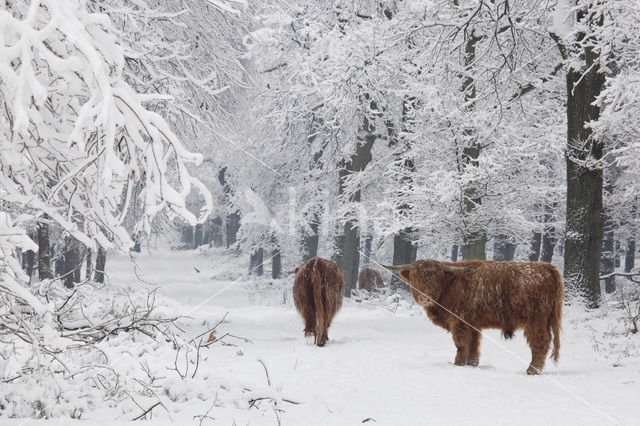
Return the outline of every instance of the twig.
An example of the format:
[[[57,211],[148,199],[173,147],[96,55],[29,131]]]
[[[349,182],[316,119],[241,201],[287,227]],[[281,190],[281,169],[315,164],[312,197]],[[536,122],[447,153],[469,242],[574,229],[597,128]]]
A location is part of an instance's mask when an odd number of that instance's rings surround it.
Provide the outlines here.
[[[138,420],[144,417],[148,414],[156,407],[159,405],[161,405],[161,402],[159,401],[144,412],[141,415],[131,420],[134,421]]]
[[[260,359],[256,360],[263,366],[265,372],[268,385],[271,386],[271,383],[268,371],[266,366],[264,362]]]

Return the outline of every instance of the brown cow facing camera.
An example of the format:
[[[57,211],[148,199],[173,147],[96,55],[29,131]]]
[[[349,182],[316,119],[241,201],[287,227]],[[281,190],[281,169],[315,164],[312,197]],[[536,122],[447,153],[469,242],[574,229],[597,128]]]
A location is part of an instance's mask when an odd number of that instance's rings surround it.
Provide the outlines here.
[[[341,307],[345,290],[345,286],[342,273],[334,262],[319,257],[315,257],[305,262],[289,273],[295,274],[293,293],[294,302],[305,323],[304,334],[308,336],[313,335],[315,344],[320,347],[324,346],[328,339],[328,330],[335,315]]]
[[[364,268],[360,273],[358,277],[358,288],[366,290],[371,291],[375,289],[384,287],[384,282],[381,275],[377,270],[369,268]]]
[[[526,374],[541,374],[552,339],[554,347],[551,356],[557,364],[559,356],[562,307],[564,289],[560,274],[554,266],[545,262],[519,262],[470,260],[453,263],[430,260],[418,260],[411,264],[385,267],[398,272],[403,280],[410,284],[413,297],[425,310],[430,320],[451,333],[457,350],[454,364],[477,366],[479,362],[481,330],[489,328],[501,329],[505,338],[512,338],[515,330],[522,329],[531,349],[532,359]]]

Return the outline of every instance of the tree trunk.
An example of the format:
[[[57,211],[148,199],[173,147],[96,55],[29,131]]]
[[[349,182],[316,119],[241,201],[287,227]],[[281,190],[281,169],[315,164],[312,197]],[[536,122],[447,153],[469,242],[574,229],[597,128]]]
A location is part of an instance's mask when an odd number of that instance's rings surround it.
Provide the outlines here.
[[[451,262],[457,262],[458,258],[459,245],[454,245],[452,246],[451,255]]]
[[[635,259],[636,243],[635,238],[630,238],[627,242],[625,253],[625,261],[624,272],[630,272],[634,269],[635,263]]]
[[[64,273],[65,277],[64,282],[65,287],[72,288],[81,281],[81,271],[82,261],[80,253],[80,247],[81,243],[73,237],[67,237],[65,240],[64,267]]]
[[[319,216],[314,213],[311,219],[310,226],[313,234],[307,235],[303,235],[302,240],[302,257],[304,262],[316,256],[318,252],[319,238]]]
[[[64,274],[64,251],[60,249],[61,244],[57,244],[52,249],[54,264],[54,271],[56,277],[60,276]]]
[[[620,241],[616,238],[614,245],[614,255],[613,253],[614,261],[614,268],[619,268],[621,264],[620,260],[621,246]]]
[[[35,268],[36,253],[32,250],[27,250],[24,255],[25,269],[26,273],[29,277],[30,282],[34,272]]]
[[[281,278],[282,274],[282,269],[281,252],[280,248],[276,248],[273,253],[272,260],[272,278],[275,279]]]
[[[342,232],[336,239],[337,252],[334,256],[339,269],[343,272],[345,283],[345,293],[346,297],[350,297],[352,290],[356,288],[357,280],[359,271],[360,255],[360,233],[357,219],[350,218],[345,221]],[[365,117],[363,129],[366,133],[364,140],[358,140],[356,144],[356,151],[346,163],[342,164],[343,168],[339,169],[339,196],[345,193],[346,178],[353,173],[363,171],[371,160],[371,151],[376,137],[370,132],[373,130],[369,123]],[[352,204],[360,202],[361,192],[359,189],[350,194],[347,201]]]
[[[194,248],[200,247],[203,243],[204,237],[204,228],[202,223],[198,223],[195,227],[194,246]]]
[[[106,250],[102,246],[98,246],[98,249],[96,257],[95,276],[95,281],[99,283],[103,283],[104,281],[106,261]]]
[[[240,218],[239,213],[235,212],[228,215],[226,219],[226,228],[227,242],[226,244],[227,250],[237,242],[237,233],[240,227]]]
[[[364,266],[369,267],[371,262],[372,253],[372,249],[373,235],[371,231],[371,226],[369,226],[366,234],[364,237],[364,250],[363,254],[364,260]]]
[[[87,281],[91,281],[93,269],[92,261],[92,250],[88,248],[87,247],[86,254],[86,271],[85,276]]]
[[[476,45],[482,38],[475,35],[473,28],[469,34],[465,46],[465,58],[464,56],[466,75],[463,81],[462,89],[465,99],[469,104],[470,109],[475,108],[476,88],[474,79],[472,75],[472,70],[476,57]],[[470,230],[463,236],[465,246],[463,250],[465,259],[473,259],[486,260],[486,246],[487,238],[486,231],[482,229]],[[473,138],[474,129],[465,129],[464,133],[467,138],[471,140],[469,145],[464,147],[462,151],[462,164],[466,167],[479,167],[479,158],[481,151],[481,146],[478,141]],[[480,182],[470,182],[463,188],[463,195],[464,215],[470,215],[482,201],[480,190]]]
[[[399,231],[394,235],[393,254],[393,264],[395,265],[412,263],[416,258],[416,248],[413,243],[412,236],[414,232],[413,228],[409,226]],[[416,171],[415,164],[412,158],[404,158],[404,162],[398,155],[397,161],[402,163],[403,171],[399,180],[399,184],[401,188],[411,188],[413,184],[413,176]],[[415,97],[410,97],[403,100],[402,121],[401,133],[405,131],[409,112],[416,108],[416,101]],[[397,208],[399,217],[407,221],[411,209],[411,205],[405,202],[400,202]],[[391,139],[391,146],[395,145],[401,140],[399,134],[394,129],[393,124],[387,124],[387,130]],[[395,289],[403,287],[407,284],[396,274],[392,274],[390,284],[391,288]],[[404,142],[407,146],[409,142]]]
[[[49,223],[43,222],[38,225],[38,244],[39,248],[38,253],[38,272],[40,280],[49,279],[53,278],[51,267],[51,251],[49,233]],[[44,215],[43,220],[48,219]]]
[[[568,124],[566,158],[567,170],[567,191],[566,224],[564,248],[564,280],[569,290],[583,295],[587,298],[589,307],[598,307],[600,299],[600,283],[599,278],[602,241],[603,174],[601,169],[589,165],[603,157],[603,142],[593,139],[591,130],[586,124],[599,119],[600,110],[595,101],[603,89],[605,78],[599,67],[599,52],[588,42],[586,33],[578,33],[576,37],[576,46],[564,47],[556,36],[562,55],[567,59],[567,52],[580,49],[584,67],[580,69],[571,68],[567,72],[567,114]],[[603,24],[603,17],[595,15],[587,8],[577,12],[577,22],[586,23],[588,28],[592,29]]]
[[[393,256],[393,265],[409,264],[416,260],[415,257],[415,251],[410,236],[413,228],[406,228],[394,235]],[[390,286],[395,289],[404,287],[406,285],[404,281],[395,274],[393,274],[390,282]]]
[[[475,238],[472,240],[468,240],[463,249],[463,253],[464,259],[469,260],[473,259],[482,260],[486,260],[486,246],[487,238],[486,234],[482,231],[476,233],[471,234],[466,238]]]
[[[263,248],[259,248],[250,254],[250,262],[249,273],[255,275],[262,276],[264,272],[263,265],[264,252]]]
[[[600,267],[600,274],[605,275],[613,273],[615,268],[614,265],[614,235],[612,223],[608,220],[605,221],[605,228],[603,233],[603,237]],[[610,293],[614,292],[616,287],[614,275],[612,277],[605,279],[605,292]]]
[[[514,257],[517,245],[510,240],[508,236],[504,235],[497,235],[495,239],[493,247],[493,260],[500,261],[512,261]]]
[[[182,228],[182,235],[183,243],[184,243],[186,247],[192,247],[194,243],[194,230],[193,226],[189,225],[184,225]]]
[[[531,245],[528,258],[530,262],[534,262],[539,260],[540,256],[542,237],[542,232],[534,232],[531,242]]]
[[[212,221],[212,242],[214,247],[223,247],[223,240],[222,219],[219,217],[215,217]]]
[[[554,224],[554,219],[553,210],[551,206],[547,205],[545,208],[545,212],[544,219],[545,225],[542,237],[542,250],[540,259],[541,261],[550,263],[553,257],[556,241],[556,230]]]

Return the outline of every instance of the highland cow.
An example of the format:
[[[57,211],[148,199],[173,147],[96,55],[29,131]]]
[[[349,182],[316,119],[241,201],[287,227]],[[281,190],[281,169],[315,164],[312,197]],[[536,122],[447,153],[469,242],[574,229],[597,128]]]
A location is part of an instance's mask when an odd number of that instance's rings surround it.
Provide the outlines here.
[[[342,274],[335,263],[319,257],[315,257],[305,262],[289,273],[295,273],[293,292],[294,302],[305,323],[304,331],[305,337],[313,335],[315,344],[320,347],[324,346],[328,339],[328,330],[335,315],[341,307],[345,290],[345,286]]]
[[[494,328],[501,329],[505,338],[512,338],[515,330],[523,328],[525,337],[531,349],[532,359],[526,374],[541,374],[552,339],[553,347],[551,357],[557,363],[559,357],[562,304],[564,293],[561,275],[553,265],[543,262],[528,262],[524,263],[470,260],[453,263],[430,260],[419,260],[411,264],[385,267],[398,272],[403,280],[410,284],[413,297],[425,310],[430,320],[451,333],[457,350],[454,365],[479,365],[481,329]]]
[[[358,277],[358,288],[366,290],[371,291],[378,288],[382,288],[384,286],[384,282],[381,275],[377,270],[369,268],[364,268],[360,273]]]

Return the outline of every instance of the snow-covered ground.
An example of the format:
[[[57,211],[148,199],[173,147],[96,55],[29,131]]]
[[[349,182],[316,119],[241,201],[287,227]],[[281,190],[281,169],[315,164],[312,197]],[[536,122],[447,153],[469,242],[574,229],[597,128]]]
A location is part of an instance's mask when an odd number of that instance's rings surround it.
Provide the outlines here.
[[[164,301],[171,312],[188,316],[187,335],[198,336],[227,313],[226,322],[218,327],[217,337],[230,333],[224,340],[232,345],[215,345],[203,350],[198,373],[202,380],[181,379],[171,367],[184,365],[171,354],[159,354],[142,341],[137,351],[125,351],[113,362],[130,363],[133,376],[148,356],[156,358],[148,363],[162,376],[174,377],[165,393],[158,396],[170,413],[157,406],[150,424],[180,424],[227,425],[348,425],[363,424],[390,425],[461,424],[577,424],[581,425],[638,424],[638,397],[640,393],[640,337],[623,333],[624,325],[618,319],[622,312],[604,308],[586,314],[581,306],[565,306],[560,363],[556,366],[549,360],[543,376],[532,377],[524,374],[531,354],[521,333],[512,341],[503,341],[496,330],[484,334],[480,367],[457,367],[452,364],[455,351],[450,335],[429,322],[423,311],[408,298],[384,297],[346,300],[329,332],[330,341],[325,348],[317,348],[303,338],[301,322],[291,300],[291,279],[275,280],[246,276],[248,259],[215,250],[202,251],[154,252],[136,255],[139,275],[148,285],[136,279],[128,256],[112,256],[107,264],[110,284],[138,289],[151,288],[157,283],[161,294],[178,302]],[[124,424],[133,417],[119,408],[103,408],[86,416],[100,424]],[[70,420],[28,421],[33,424],[69,424]],[[25,419],[0,420],[11,425],[24,424]],[[152,400],[138,402],[145,409]],[[213,406],[206,418],[193,417],[204,414]],[[117,338],[109,342],[117,346]]]

